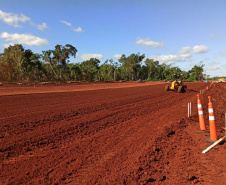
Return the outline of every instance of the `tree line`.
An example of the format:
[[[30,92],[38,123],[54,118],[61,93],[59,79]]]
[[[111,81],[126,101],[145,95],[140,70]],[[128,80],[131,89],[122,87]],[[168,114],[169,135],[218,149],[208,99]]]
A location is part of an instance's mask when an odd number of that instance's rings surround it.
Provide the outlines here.
[[[18,44],[4,49],[4,52],[0,54],[0,81],[13,82],[32,82],[55,81],[65,82],[66,81],[108,81],[112,80],[117,81],[123,80],[124,81],[134,81],[140,79],[150,81],[167,81],[172,79],[174,74],[183,74],[186,81],[198,81],[204,79],[203,70],[204,65],[201,62],[200,65],[195,65],[190,71],[183,71],[178,67],[174,67],[165,63],[161,64],[157,61],[147,58],[145,60],[145,54],[138,53],[127,56],[124,53],[119,60],[115,61],[112,59],[107,59],[104,63],[100,64],[100,60],[94,58],[78,63],[70,63],[70,57],[76,57],[77,50],[74,46],[67,44],[64,46],[56,44],[55,49],[43,51],[41,54],[35,53],[29,49],[24,49],[23,45]]]

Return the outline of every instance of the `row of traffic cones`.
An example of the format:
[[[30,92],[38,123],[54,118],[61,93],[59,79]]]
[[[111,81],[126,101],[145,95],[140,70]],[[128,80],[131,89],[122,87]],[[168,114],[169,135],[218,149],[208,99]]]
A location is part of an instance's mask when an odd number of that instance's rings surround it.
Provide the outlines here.
[[[215,122],[215,118],[214,114],[213,107],[211,100],[211,96],[208,96],[209,101],[208,105],[209,119],[210,138],[207,138],[206,141],[212,143],[216,141],[217,141],[218,137],[217,139],[216,125]],[[206,131],[206,129],[204,119],[202,107],[200,98],[199,97],[199,93],[197,96],[198,100],[197,98],[197,103],[199,119],[200,127],[201,131]]]

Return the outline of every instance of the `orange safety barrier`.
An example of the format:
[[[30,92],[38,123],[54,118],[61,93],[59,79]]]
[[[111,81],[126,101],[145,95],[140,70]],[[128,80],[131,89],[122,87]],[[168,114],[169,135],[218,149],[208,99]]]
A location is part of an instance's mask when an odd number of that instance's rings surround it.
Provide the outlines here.
[[[210,138],[209,142],[214,142],[218,140],[217,137],[216,126],[215,122],[215,118],[214,114],[213,107],[211,100],[211,96],[208,96],[209,101],[208,105],[209,119],[210,136]]]
[[[207,130],[206,129],[204,119],[202,107],[200,98],[199,97],[201,95],[197,94],[197,99],[198,97],[197,102],[198,112],[199,117],[200,129],[203,131]]]

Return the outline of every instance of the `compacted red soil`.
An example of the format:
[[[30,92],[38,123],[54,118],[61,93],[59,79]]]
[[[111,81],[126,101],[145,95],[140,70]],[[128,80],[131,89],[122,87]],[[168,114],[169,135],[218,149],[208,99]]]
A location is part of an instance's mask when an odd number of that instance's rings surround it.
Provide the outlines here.
[[[198,83],[185,83],[188,87],[186,93],[164,92],[165,83],[113,83],[83,84],[82,88],[78,85],[54,85],[19,87],[4,85],[0,89],[0,184],[196,184],[226,184],[226,162],[225,155],[226,151],[225,144],[218,145],[207,153],[202,155],[202,151],[210,145],[204,140],[210,136],[208,132],[200,133],[197,111],[197,93],[209,86],[200,97],[203,105],[206,125],[208,130],[208,112],[207,108],[208,96],[212,96],[215,114],[218,137],[225,136],[224,123],[226,108],[226,84],[214,84]],[[192,116],[187,118],[187,103],[192,101]]]

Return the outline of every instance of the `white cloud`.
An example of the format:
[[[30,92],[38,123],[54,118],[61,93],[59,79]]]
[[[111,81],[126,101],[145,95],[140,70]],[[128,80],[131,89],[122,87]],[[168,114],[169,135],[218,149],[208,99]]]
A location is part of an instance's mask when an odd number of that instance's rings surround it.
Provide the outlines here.
[[[121,58],[121,54],[116,54],[112,57],[116,59],[117,59]]]
[[[208,66],[205,66],[206,74],[212,76],[210,77],[219,76],[225,76],[226,66],[226,65],[224,65],[220,63],[215,62],[215,65],[214,63],[213,65],[214,62],[212,62],[206,65]]]
[[[178,56],[182,61],[186,59],[191,57],[193,55],[190,53],[186,53],[188,54],[178,54]]]
[[[14,43],[6,43],[8,44],[3,44],[4,49],[5,48],[9,48],[7,47],[15,45]]]
[[[61,22],[68,26],[72,26],[72,24],[66,21],[59,21]]]
[[[181,54],[186,54],[191,53],[191,47],[184,47],[178,52]]]
[[[183,47],[178,53],[178,57],[181,58],[179,59],[183,61],[184,60],[191,57],[192,56],[191,51],[191,47]]]
[[[150,47],[164,47],[164,43],[159,42],[155,42],[153,41],[149,38],[141,39],[143,38],[137,38],[136,44],[141,45],[147,46]]]
[[[209,48],[207,46],[203,45],[197,45],[193,47],[193,52],[197,54],[205,53],[209,51]]]
[[[47,24],[46,23],[42,23],[41,25],[33,23],[34,22],[30,22],[31,25],[36,27],[38,29],[42,31],[47,28]]]
[[[20,34],[14,33],[16,34],[10,34],[6,32],[2,32],[4,33],[1,33],[0,37],[3,39],[5,39],[5,41],[9,41],[16,44],[23,44],[31,46],[39,46],[48,45],[49,43],[47,39],[40,38],[35,36],[31,34]]]
[[[169,64],[173,64],[177,62],[182,62],[188,59],[192,56],[191,49],[191,47],[183,47],[177,54],[171,55],[160,55],[148,57],[160,62],[161,63],[165,63],[169,65]]]
[[[216,70],[221,69],[222,66],[219,64],[215,65],[213,65],[206,68],[209,70]]]
[[[148,57],[161,62],[159,63],[173,64],[177,62],[183,62],[192,57],[192,54],[197,54],[204,53],[209,51],[209,48],[207,46],[203,45],[197,45],[192,48],[188,46],[181,49],[179,51],[177,54],[165,55],[159,55]],[[221,53],[226,55],[226,51],[224,52],[225,51],[221,52]]]
[[[176,55],[160,55],[156,56],[149,57],[151,58],[155,60],[155,61],[159,61],[161,63],[172,64],[178,61],[178,56]]]
[[[39,30],[43,30],[47,28],[47,24],[46,23],[42,23],[42,25],[37,25],[37,27]]]
[[[83,32],[82,28],[80,27],[76,28],[73,28],[73,31],[78,32]]]
[[[100,60],[103,59],[103,55],[101,54],[78,54],[78,56],[81,60],[86,61],[84,60],[88,60],[92,58],[96,58]]]
[[[80,27],[76,28],[72,28],[72,24],[70,22],[64,21],[59,21],[62,23],[70,27],[71,27],[74,32],[83,32],[84,30]]]
[[[30,19],[30,18],[22,14],[20,15],[15,14],[11,13],[4,12],[0,10],[0,20],[4,21],[6,24],[16,27],[23,27],[19,24],[20,22],[24,23],[31,20]]]
[[[41,25],[33,23],[30,18],[22,14],[20,15],[15,14],[11,13],[4,12],[0,10],[0,20],[1,20],[9,25],[16,27],[23,27],[18,23],[24,23],[28,21],[30,22],[30,25],[34,26],[40,30],[43,30],[47,28],[47,24],[46,23],[42,23]]]

